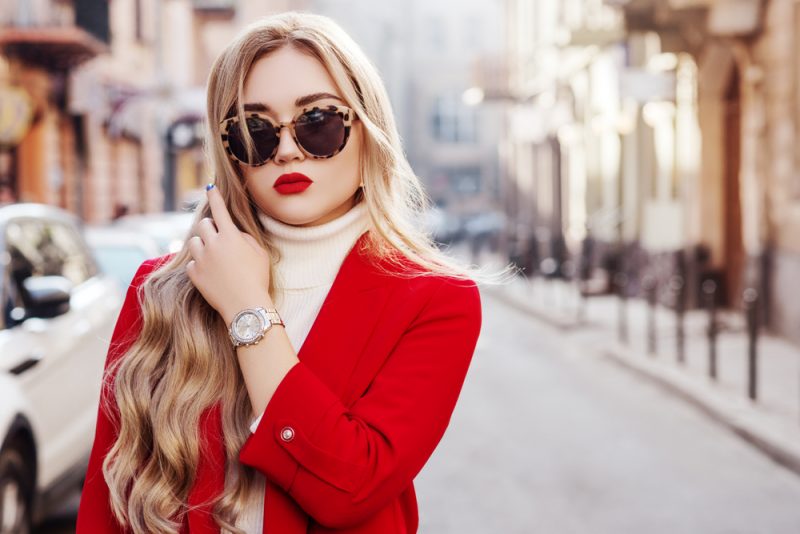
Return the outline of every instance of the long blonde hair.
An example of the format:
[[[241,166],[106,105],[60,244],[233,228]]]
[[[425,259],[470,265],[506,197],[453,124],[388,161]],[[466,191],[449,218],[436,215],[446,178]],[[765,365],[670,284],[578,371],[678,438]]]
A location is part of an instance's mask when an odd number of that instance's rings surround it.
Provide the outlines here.
[[[213,516],[223,531],[243,532],[234,526],[249,497],[255,470],[238,462],[238,453],[250,433],[248,426],[252,415],[244,382],[223,321],[192,284],[185,271],[190,255],[186,247],[155,271],[139,287],[142,321],[142,332],[125,354],[108,367],[105,384],[118,408],[118,437],[103,462],[103,472],[110,491],[110,504],[115,517],[135,533],[177,533],[187,507],[188,494],[195,479],[201,448],[198,427],[204,410],[220,404],[227,473],[224,491],[213,501]],[[270,253],[273,265],[279,258],[257,216],[257,208],[245,189],[242,175],[227,157],[215,126],[233,110],[243,119],[242,96],[245,77],[256,60],[286,45],[317,57],[330,73],[348,105],[354,109],[364,126],[360,172],[364,186],[357,194],[357,202],[366,202],[371,224],[364,251],[388,265],[403,263],[409,276],[443,275],[489,283],[500,279],[481,270],[462,266],[442,253],[417,221],[430,202],[404,155],[386,91],[378,73],[355,42],[334,21],[319,15],[290,12],[263,18],[248,26],[224,49],[213,64],[208,80],[206,156],[216,183],[238,228],[256,238]],[[195,221],[212,216],[207,203],[197,209]]]

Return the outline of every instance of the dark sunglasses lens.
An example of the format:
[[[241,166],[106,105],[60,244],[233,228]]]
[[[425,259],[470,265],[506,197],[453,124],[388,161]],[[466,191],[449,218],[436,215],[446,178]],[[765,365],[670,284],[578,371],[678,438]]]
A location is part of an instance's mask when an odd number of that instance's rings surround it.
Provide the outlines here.
[[[263,163],[270,158],[278,143],[278,136],[276,135],[275,128],[271,123],[263,119],[255,117],[249,117],[246,119],[248,129],[254,144],[254,161],[250,160],[242,134],[239,122],[234,123],[230,128],[228,132],[228,140],[230,148],[235,157],[241,161],[251,164],[259,164]]]
[[[298,141],[306,151],[316,156],[325,157],[333,155],[342,145],[345,139],[346,131],[343,115],[334,110],[314,109],[301,115],[296,122],[295,131]]]

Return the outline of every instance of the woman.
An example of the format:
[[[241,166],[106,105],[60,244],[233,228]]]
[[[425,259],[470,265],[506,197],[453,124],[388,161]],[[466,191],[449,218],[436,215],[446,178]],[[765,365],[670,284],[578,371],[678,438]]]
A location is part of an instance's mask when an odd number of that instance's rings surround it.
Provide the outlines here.
[[[453,263],[414,225],[426,197],[404,157],[385,91],[377,73],[354,42],[327,17],[288,13],[263,19],[245,29],[215,61],[208,82],[208,155],[215,174],[191,236],[182,251],[142,263],[131,285],[111,340],[96,434],[78,514],[78,533],[120,532],[153,533],[181,532],[358,533],[414,533],[419,523],[413,481],[442,437],[462,386],[480,331],[481,309],[476,273]]]

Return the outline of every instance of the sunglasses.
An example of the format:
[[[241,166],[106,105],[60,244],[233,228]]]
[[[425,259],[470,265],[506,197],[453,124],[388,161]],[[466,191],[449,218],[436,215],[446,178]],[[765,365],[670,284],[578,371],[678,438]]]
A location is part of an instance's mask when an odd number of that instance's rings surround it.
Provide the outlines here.
[[[280,132],[283,127],[288,127],[295,142],[306,155],[315,159],[331,158],[343,150],[349,137],[352,122],[356,119],[355,113],[351,108],[344,106],[329,105],[304,107],[290,122],[277,122],[265,114],[257,112],[245,112],[246,127],[253,141],[254,149],[251,159],[246,146],[239,116],[229,117],[220,122],[220,132],[223,145],[230,158],[243,164],[253,166],[262,166],[275,156],[280,140]]]

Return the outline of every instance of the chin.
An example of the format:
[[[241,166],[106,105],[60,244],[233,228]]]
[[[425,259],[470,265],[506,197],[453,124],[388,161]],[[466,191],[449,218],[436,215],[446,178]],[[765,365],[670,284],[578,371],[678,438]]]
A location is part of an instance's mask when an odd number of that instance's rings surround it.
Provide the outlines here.
[[[313,223],[325,215],[328,211],[322,212],[311,212],[307,210],[285,210],[278,209],[267,212],[270,216],[286,224],[297,226],[303,226]]]
[[[281,219],[281,221],[287,224],[294,226],[306,226],[311,224],[315,222],[320,217],[313,217],[308,219],[289,219],[287,220]]]

